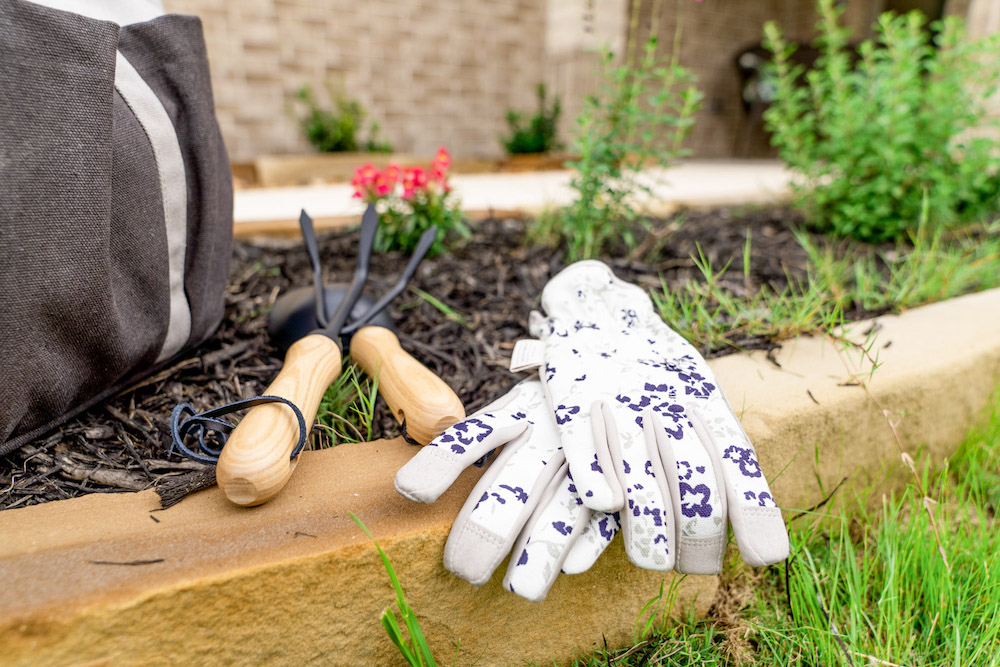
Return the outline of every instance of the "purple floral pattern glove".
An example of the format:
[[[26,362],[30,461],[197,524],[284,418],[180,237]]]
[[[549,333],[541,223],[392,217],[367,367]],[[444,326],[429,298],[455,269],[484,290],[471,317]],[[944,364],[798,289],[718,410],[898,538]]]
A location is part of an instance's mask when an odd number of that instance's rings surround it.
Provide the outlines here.
[[[617,529],[617,520],[584,507],[570,478],[558,434],[540,382],[535,378],[519,383],[511,392],[476,414],[452,426],[413,457],[396,475],[395,486],[404,497],[421,502],[433,502],[451,485],[461,472],[495,448],[503,447],[469,497],[455,521],[445,547],[444,564],[449,571],[477,586],[485,583],[508,554],[512,554],[503,586],[532,601],[541,601],[553,585],[576,539],[593,523],[590,533],[609,534],[609,539],[577,550],[573,561],[577,572],[590,568]]]
[[[619,512],[628,557],[640,567],[696,573],[719,572],[725,547],[727,516],[745,561],[759,567],[787,558],[788,540],[784,523],[752,447],[706,362],[696,349],[662,322],[644,290],[616,278],[609,267],[597,261],[581,261],[565,269],[549,282],[541,296],[546,315],[532,313],[531,330],[543,347],[538,371],[551,405],[571,473],[583,503],[595,511]]]

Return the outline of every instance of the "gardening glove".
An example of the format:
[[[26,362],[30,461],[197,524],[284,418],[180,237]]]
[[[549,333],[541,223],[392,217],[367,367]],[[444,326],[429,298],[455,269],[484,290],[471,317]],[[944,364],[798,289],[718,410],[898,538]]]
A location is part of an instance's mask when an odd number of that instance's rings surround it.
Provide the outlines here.
[[[726,543],[726,513],[745,563],[761,567],[787,558],[788,534],[752,447],[704,359],[688,342],[666,326],[654,311],[649,295],[638,287],[617,279],[605,264],[590,260],[570,265],[551,280],[543,290],[542,305],[548,316],[532,312],[531,331],[538,340],[520,341],[513,352],[512,371],[537,366],[554,414],[569,468],[584,504],[592,509],[610,512],[621,508],[621,525],[628,558],[639,567],[694,573],[718,573]]]
[[[395,486],[402,495],[417,502],[434,502],[455,480],[462,471],[502,445],[503,450],[477,484],[455,521],[445,547],[444,562],[446,569],[474,585],[484,584],[507,555],[513,553],[504,582],[504,587],[532,601],[542,601],[562,568],[571,573],[586,571],[593,564],[618,530],[617,517],[585,508],[576,492],[540,381],[534,378],[524,381],[491,405],[453,426],[421,450],[396,475]],[[574,547],[584,533],[587,538]]]

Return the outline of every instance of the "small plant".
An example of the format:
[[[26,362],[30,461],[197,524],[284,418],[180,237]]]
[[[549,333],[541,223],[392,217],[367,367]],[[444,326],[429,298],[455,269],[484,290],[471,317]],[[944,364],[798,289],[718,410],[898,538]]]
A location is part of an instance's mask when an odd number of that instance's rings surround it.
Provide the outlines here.
[[[398,612],[409,634],[409,641],[404,637],[395,613],[388,606],[381,615],[381,622],[390,638],[409,665],[416,667],[436,667],[436,663],[420,627],[415,611],[407,603],[399,580],[389,559],[365,525],[357,516],[351,513],[351,518],[366,534],[374,543],[395,590]]]
[[[558,236],[566,243],[569,260],[593,257],[612,239],[622,239],[630,249],[635,245],[632,229],[639,216],[637,195],[651,193],[650,185],[640,177],[642,168],[655,165],[665,167],[686,153],[681,144],[689,134],[702,94],[693,86],[694,76],[678,62],[676,49],[680,39],[674,39],[675,51],[668,61],[657,54],[658,38],[654,31],[637,55],[633,47],[622,65],[616,65],[613,54],[606,51],[602,63],[602,83],[598,92],[587,98],[576,122],[577,131],[570,150],[580,157],[568,165],[575,171],[570,185],[578,194],[573,204],[540,219],[536,236]],[[629,43],[636,43],[640,0],[633,0]],[[655,2],[652,25],[657,27],[659,2]]]
[[[296,93],[296,99],[307,108],[305,115],[299,118],[300,127],[308,140],[319,152],[352,152],[362,150],[370,152],[391,152],[392,148],[389,143],[378,139],[379,125],[373,121],[369,127],[368,138],[362,142],[359,138],[366,113],[359,102],[331,89],[330,94],[334,109],[330,110],[320,106],[310,86],[304,86]]]
[[[353,196],[367,203],[376,202],[381,221],[375,243],[376,251],[397,250],[410,253],[416,246],[422,233],[435,224],[438,228],[438,238],[430,253],[440,253],[445,247],[445,236],[457,234],[467,237],[469,232],[462,218],[458,203],[448,182],[451,159],[447,149],[441,148],[427,170],[422,167],[401,167],[390,163],[385,170],[379,170],[370,163],[358,168],[352,181],[355,190]]]
[[[342,372],[328,389],[321,400],[315,423],[319,433],[317,448],[323,448],[348,443],[367,442],[372,440],[374,435],[375,409],[378,387],[378,378],[369,378],[353,363],[348,360],[344,363]]]
[[[816,69],[805,73],[789,59],[793,50],[774,23],[765,24],[765,44],[774,56],[775,100],[764,116],[782,160],[804,178],[796,192],[796,205],[817,229],[872,242],[903,239],[916,226],[925,192],[930,201],[930,220],[945,225],[984,218],[1000,210],[1000,145],[982,132],[987,124],[985,101],[996,92],[1000,76],[1000,36],[973,43],[966,39],[962,22],[954,17],[934,24],[929,32],[922,14],[883,14],[875,25],[877,38],[860,44],[857,65],[848,45],[849,32],[838,24],[844,7],[833,0],[818,0],[820,36],[815,43],[821,53]]]
[[[506,119],[510,132],[509,136],[501,138],[501,142],[508,154],[527,154],[548,152],[560,148],[557,139],[557,125],[562,111],[559,96],[554,97],[551,107],[546,104],[546,86],[540,82],[536,89],[538,100],[538,111],[529,119],[526,114],[515,110],[507,110]]]

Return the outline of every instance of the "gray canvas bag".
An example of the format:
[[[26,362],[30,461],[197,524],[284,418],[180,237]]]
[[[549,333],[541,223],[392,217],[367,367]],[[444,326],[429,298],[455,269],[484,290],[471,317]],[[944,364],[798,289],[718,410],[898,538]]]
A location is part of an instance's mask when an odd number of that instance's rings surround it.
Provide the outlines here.
[[[0,0],[0,286],[0,454],[7,453],[159,368],[211,335],[222,319],[224,290],[232,248],[232,185],[228,159],[216,121],[200,20],[194,16],[164,15],[157,0]]]

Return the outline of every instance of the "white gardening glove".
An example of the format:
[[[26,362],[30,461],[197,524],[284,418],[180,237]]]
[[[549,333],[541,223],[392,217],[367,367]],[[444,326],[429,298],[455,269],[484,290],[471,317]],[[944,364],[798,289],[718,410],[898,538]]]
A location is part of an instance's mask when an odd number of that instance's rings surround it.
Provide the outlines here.
[[[395,486],[402,495],[417,502],[434,502],[454,481],[461,472],[495,448],[504,448],[478,483],[456,519],[445,546],[444,563],[448,570],[476,586],[486,582],[508,553],[512,554],[503,586],[532,601],[543,600],[563,566],[569,574],[585,571],[593,564],[619,529],[616,517],[585,508],[577,495],[562,452],[558,434],[539,380],[532,378],[517,385],[505,396],[449,429],[420,451],[396,473]]]
[[[719,572],[726,541],[728,516],[744,561],[753,566],[771,565],[788,557],[788,534],[752,447],[704,359],[688,342],[667,327],[656,313],[646,292],[615,277],[608,266],[594,260],[575,263],[555,276],[543,290],[542,305],[548,316],[532,313],[531,332],[539,341],[520,341],[515,349],[512,371],[537,365],[556,419],[569,468],[586,507],[609,512],[619,509],[626,551],[631,561],[643,568],[691,573]]]

